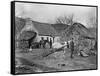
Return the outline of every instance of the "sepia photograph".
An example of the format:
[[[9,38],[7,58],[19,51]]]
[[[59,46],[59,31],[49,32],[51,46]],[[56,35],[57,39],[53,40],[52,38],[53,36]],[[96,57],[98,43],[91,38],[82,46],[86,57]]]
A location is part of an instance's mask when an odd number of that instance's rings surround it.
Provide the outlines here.
[[[14,20],[13,18],[14,24],[11,25],[14,27],[14,37],[13,39],[15,43],[14,44],[14,50],[12,50],[14,55],[13,59],[15,62],[16,63],[11,63],[15,65],[16,66],[13,66],[15,70],[15,74],[30,74],[39,73],[58,72],[78,71],[87,70],[96,70],[98,67],[97,61],[98,51],[98,41],[97,37],[98,31],[97,33],[98,27],[97,6],[88,5],[84,5],[64,4],[49,3],[33,2],[25,2],[15,1],[14,4],[13,8],[14,14]]]

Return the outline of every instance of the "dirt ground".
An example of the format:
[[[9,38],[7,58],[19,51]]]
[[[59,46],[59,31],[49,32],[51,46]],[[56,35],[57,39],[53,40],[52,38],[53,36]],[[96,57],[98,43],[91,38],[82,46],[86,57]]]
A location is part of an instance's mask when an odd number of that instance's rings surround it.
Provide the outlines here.
[[[21,72],[21,71],[19,72],[17,69],[17,73],[29,73],[41,72],[45,72],[60,71],[64,71],[77,70],[96,69],[97,67],[97,65],[96,56],[83,57],[77,56],[79,55],[74,55],[74,57],[72,60],[70,57],[70,52],[68,52],[64,53],[64,57],[63,55],[62,57],[63,53],[61,52],[59,52],[57,53],[61,55],[60,57],[58,54],[58,58],[57,55],[55,58],[55,54],[52,54],[46,57],[43,57],[40,55],[44,53],[40,51],[44,51],[44,49],[35,49],[31,52],[24,53],[22,52],[16,52],[16,59],[18,59],[22,62],[20,63],[24,63],[21,65],[25,65],[24,68],[24,70],[27,64],[28,68],[31,67],[29,68],[33,70],[28,72],[27,71],[29,70],[25,70]],[[45,51],[48,50],[47,48]],[[35,65],[32,65],[33,64]]]

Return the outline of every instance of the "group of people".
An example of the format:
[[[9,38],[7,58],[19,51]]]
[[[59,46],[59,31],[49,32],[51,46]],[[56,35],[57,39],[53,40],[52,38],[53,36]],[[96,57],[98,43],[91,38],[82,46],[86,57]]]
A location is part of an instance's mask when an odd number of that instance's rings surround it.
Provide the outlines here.
[[[50,42],[47,37],[47,41],[46,39],[45,41],[43,37],[40,41],[40,47],[42,48],[46,48],[46,44],[48,44],[48,48],[52,48],[52,41],[50,37]]]

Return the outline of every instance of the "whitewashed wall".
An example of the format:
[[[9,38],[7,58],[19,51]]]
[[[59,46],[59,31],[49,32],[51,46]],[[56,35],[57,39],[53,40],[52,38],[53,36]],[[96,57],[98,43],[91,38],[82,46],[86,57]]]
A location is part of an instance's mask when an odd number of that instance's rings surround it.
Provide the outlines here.
[[[37,39],[38,43],[40,41],[42,37],[45,39],[43,40],[47,40],[47,37],[48,37],[49,42],[51,37],[52,43],[53,41],[53,37],[49,36],[40,36],[38,35]]]

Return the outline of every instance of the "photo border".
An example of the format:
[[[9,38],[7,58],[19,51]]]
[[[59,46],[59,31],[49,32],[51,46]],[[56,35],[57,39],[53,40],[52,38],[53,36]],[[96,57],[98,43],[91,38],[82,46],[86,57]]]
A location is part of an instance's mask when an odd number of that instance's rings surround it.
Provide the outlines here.
[[[73,6],[77,6],[90,7],[95,7],[96,9],[96,17],[97,21],[96,19],[97,24],[96,37],[97,35],[96,39],[97,37],[97,48],[98,46],[98,6],[94,5],[87,5],[73,4],[68,4],[60,3],[56,3],[42,2],[38,2],[24,1],[11,1],[11,39],[10,37],[11,41],[11,48],[10,46],[11,50],[11,60],[10,58],[11,64],[11,72],[10,73],[14,75],[18,75],[29,74],[35,74],[48,73],[54,73],[63,72],[67,72],[80,71],[87,71],[94,70],[98,70],[98,47],[97,50],[97,56],[96,61],[97,65],[96,69],[88,69],[76,70],[62,71],[55,71],[51,72],[53,71],[49,72],[42,72],[28,73],[16,74],[15,71],[15,25],[14,27],[15,23],[15,4],[16,2],[23,3],[29,3],[40,4],[44,4],[57,5],[62,5]]]

